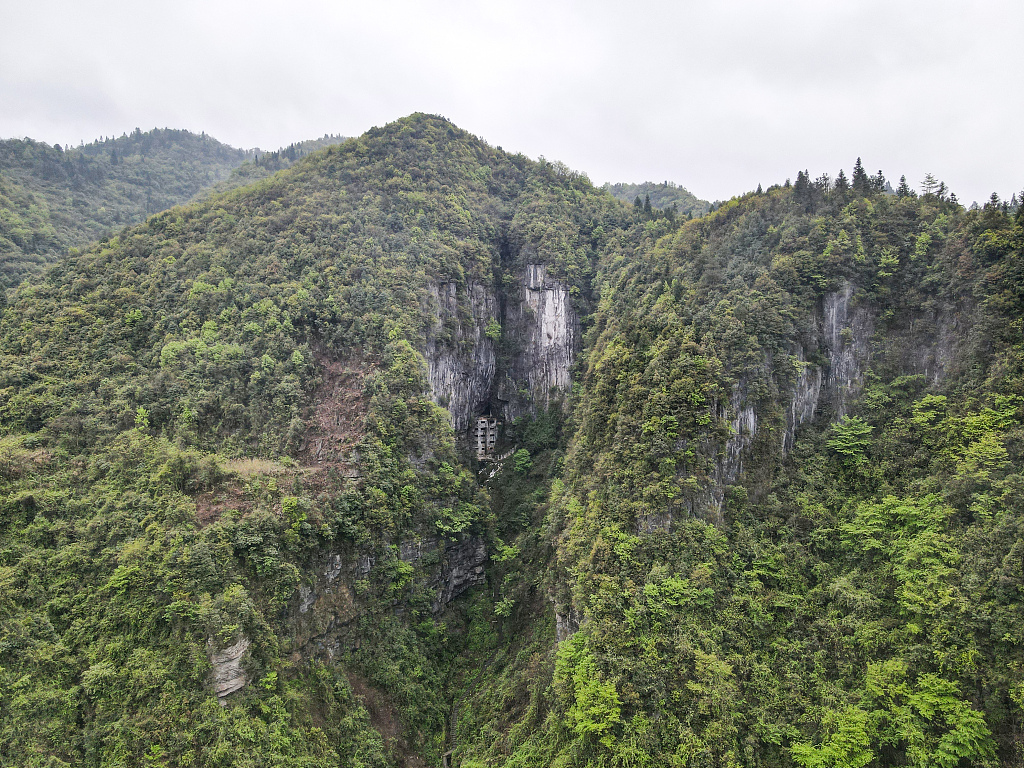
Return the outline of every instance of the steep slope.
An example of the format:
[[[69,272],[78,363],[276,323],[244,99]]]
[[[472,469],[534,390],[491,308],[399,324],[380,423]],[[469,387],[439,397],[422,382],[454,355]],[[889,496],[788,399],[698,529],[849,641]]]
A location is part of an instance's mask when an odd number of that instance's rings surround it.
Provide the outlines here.
[[[44,755],[71,765],[154,759],[177,764],[241,763],[259,753],[275,764],[419,764],[440,757],[448,711],[443,686],[446,671],[479,622],[450,604],[484,579],[487,551],[497,545],[489,500],[455,449],[473,417],[486,409],[510,419],[563,398],[579,340],[578,316],[587,311],[593,262],[634,219],[631,212],[561,165],[538,164],[496,150],[439,118],[416,115],[300,160],[293,167],[255,185],[161,214],[55,266],[39,283],[16,292],[0,323],[3,483],[0,687],[22,693],[1,700],[4,762]]]
[[[256,184],[158,215],[64,261],[14,294],[0,321],[0,758],[11,764],[538,765],[1018,765],[1022,759],[1022,526],[1024,221],[996,201],[973,213],[938,196],[889,195],[807,180],[729,202],[707,217],[686,222],[622,204],[563,166],[507,155],[437,117],[415,115],[317,153]],[[481,414],[501,422],[497,448],[478,463],[473,427]]]
[[[1014,765],[1020,762],[1022,654],[1013,629],[1022,622],[1021,512],[1024,371],[1019,323],[1024,259],[1024,224],[995,202],[975,214],[929,194],[921,199],[782,187],[734,201],[649,248],[602,264],[597,276],[603,291],[586,347],[586,369],[564,472],[537,513],[560,572],[545,581],[556,607],[552,623],[519,613],[516,650],[491,662],[489,678],[465,704],[463,755],[501,765]],[[547,624],[562,642],[553,656],[526,628]],[[525,583],[510,598],[529,594]]]

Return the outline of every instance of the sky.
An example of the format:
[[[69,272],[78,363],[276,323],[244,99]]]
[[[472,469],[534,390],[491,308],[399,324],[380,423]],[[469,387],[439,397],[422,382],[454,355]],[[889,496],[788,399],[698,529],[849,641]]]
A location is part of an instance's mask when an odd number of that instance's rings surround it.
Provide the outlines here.
[[[965,202],[984,202],[994,190],[1006,198],[1024,188],[1024,4],[1021,0],[885,0],[840,0],[570,1],[344,0],[145,0],[0,0],[0,138],[23,137],[71,145],[140,128],[167,127],[203,131],[235,147],[270,149],[326,134],[354,135],[417,111],[439,114],[503,149],[564,162],[596,182],[675,181],[706,200],[722,199],[795,177],[798,170],[849,174],[857,156],[872,174],[881,168],[895,185],[902,173],[914,187],[930,171]]]

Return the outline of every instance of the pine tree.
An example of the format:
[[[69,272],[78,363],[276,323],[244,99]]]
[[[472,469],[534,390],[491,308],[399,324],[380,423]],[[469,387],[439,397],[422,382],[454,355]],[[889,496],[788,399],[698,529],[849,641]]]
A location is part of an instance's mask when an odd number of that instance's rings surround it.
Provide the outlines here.
[[[905,175],[901,175],[899,185],[896,191],[897,197],[902,198],[912,197],[913,193],[908,184]]]
[[[803,171],[798,171],[795,182],[793,186],[793,196],[796,201],[803,203],[807,202],[809,189],[809,176]]]
[[[649,216],[653,214],[652,206],[650,200],[649,194],[645,194],[645,197],[643,205],[643,210],[644,214]]]
[[[922,195],[934,195],[938,189],[940,184],[933,174],[929,172],[921,183]]]
[[[841,197],[846,195],[850,188],[850,185],[843,169],[840,170],[835,180],[834,187],[834,191]]]
[[[861,158],[858,157],[854,166],[852,180],[852,187],[854,192],[860,196],[866,196],[870,194],[871,190],[871,182],[862,164]]]

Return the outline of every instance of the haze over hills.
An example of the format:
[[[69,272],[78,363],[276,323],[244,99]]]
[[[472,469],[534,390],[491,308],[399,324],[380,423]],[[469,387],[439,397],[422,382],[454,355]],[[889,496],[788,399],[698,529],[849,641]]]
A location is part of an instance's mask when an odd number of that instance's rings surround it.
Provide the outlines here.
[[[1017,637],[1024,618],[1024,475],[1023,213],[997,200],[968,212],[940,188],[884,194],[883,177],[807,178],[739,197],[694,220],[660,211],[650,187],[651,210],[621,203],[566,166],[507,153],[435,116],[417,114],[299,159],[264,179],[163,212],[67,258],[13,292],[0,320],[0,756],[9,765],[654,766],[1020,765],[1024,655]]]

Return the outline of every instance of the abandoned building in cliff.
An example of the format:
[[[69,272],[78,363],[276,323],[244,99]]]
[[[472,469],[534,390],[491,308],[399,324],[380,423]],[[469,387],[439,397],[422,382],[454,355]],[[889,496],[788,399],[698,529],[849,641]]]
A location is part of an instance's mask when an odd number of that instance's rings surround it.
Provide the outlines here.
[[[497,441],[500,421],[489,415],[478,417],[476,423],[476,435],[477,459],[481,461],[489,461],[493,459],[494,455],[494,451]]]

